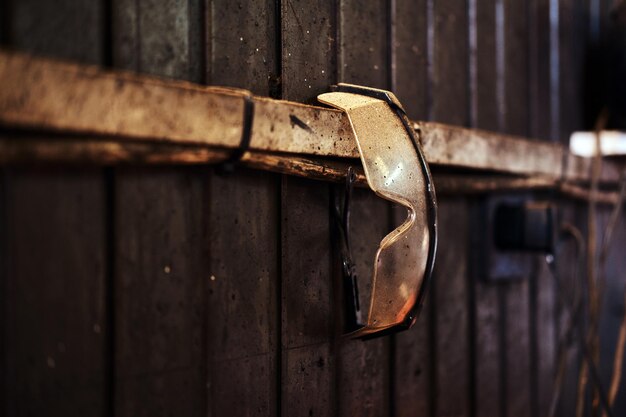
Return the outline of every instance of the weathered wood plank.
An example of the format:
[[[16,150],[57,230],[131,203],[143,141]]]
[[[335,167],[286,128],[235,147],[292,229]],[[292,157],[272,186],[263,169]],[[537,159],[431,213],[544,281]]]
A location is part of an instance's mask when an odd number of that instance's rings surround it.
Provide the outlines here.
[[[340,28],[340,42],[338,56],[338,77],[340,82],[365,85],[377,88],[389,89],[389,77],[388,58],[389,50],[387,34],[388,18],[389,11],[385,2],[375,2],[367,3],[351,0],[340,0],[339,4]]]
[[[282,196],[282,254],[283,262],[282,305],[283,327],[282,337],[283,355],[283,391],[282,412],[292,415],[332,415],[334,368],[330,339],[333,326],[330,320],[331,285],[328,279],[330,268],[329,213],[328,188],[307,182],[296,181],[283,177]],[[308,7],[290,2],[283,4],[282,15],[283,51],[282,73],[284,98],[298,98],[302,100],[311,100],[315,94],[326,90],[327,86],[335,78],[335,65],[333,60],[335,28],[333,3],[324,1]],[[300,38],[300,44],[291,43]],[[311,56],[311,49],[317,52]]]
[[[546,140],[550,139],[551,120],[550,115],[550,12],[550,0],[531,0],[529,4],[529,19],[528,34],[530,47],[529,62],[529,94],[530,108],[529,125],[531,137]]]
[[[623,249],[626,245],[626,228],[623,210],[617,224],[613,231],[612,241],[607,254],[606,264],[603,272],[606,279],[604,289],[604,304],[601,311],[599,332],[600,336],[600,356],[599,371],[604,382],[605,391],[608,395],[610,385],[615,371],[614,362],[620,325],[626,312],[626,307],[624,303],[624,294],[626,290],[625,274],[626,268],[626,259],[623,255]],[[624,378],[626,367],[623,362],[621,372],[622,376],[620,385],[615,396],[614,409],[614,415],[621,415],[621,410],[626,410],[626,385]],[[609,220],[609,209],[601,210],[600,222],[603,232]]]
[[[388,5],[384,2],[365,2],[349,0],[343,0],[339,3],[339,24],[338,77],[340,82],[359,84],[388,89],[390,69],[388,65],[389,44],[387,36]],[[389,338],[379,338],[367,341],[341,339],[337,353],[337,397],[339,405],[339,415],[385,416],[389,414]],[[379,243],[386,234],[391,231],[389,223],[389,205],[369,191],[357,190],[351,203],[352,219],[351,245],[360,283],[360,302],[363,312],[363,318],[367,317],[372,288],[370,280],[372,276],[376,251]],[[342,279],[338,276],[334,279]]]
[[[237,168],[234,172],[223,174],[213,172],[210,179],[210,211],[209,215],[211,279],[209,283],[208,326],[208,351],[211,356],[210,379],[209,415],[276,415],[279,407],[277,402],[280,388],[280,302],[278,298],[280,282],[280,176]],[[211,5],[210,29],[211,35],[209,74],[211,83],[247,88],[258,94],[268,95],[276,72],[275,1],[253,2],[213,1]]]
[[[428,28],[435,24],[428,19],[427,1],[413,2],[396,1],[392,2],[391,19],[391,88],[398,95],[409,115],[425,120],[429,113],[428,104],[428,45],[427,40]],[[430,415],[434,390],[432,386],[434,365],[431,354],[431,316],[430,311],[431,297],[427,296],[414,328],[393,336],[392,391],[392,405],[395,416],[403,416]],[[406,215],[404,208],[395,208],[392,217],[395,225],[400,224]],[[439,193],[439,187],[435,184]]]
[[[4,206],[5,274],[3,301],[6,346],[2,360],[6,366],[2,384],[6,389],[2,415],[105,415],[107,409],[106,380],[108,324],[106,320],[106,272],[105,189],[101,171],[97,169],[42,170],[19,169],[7,171]],[[29,52],[93,63],[101,62],[102,32],[97,22],[103,17],[100,4],[68,0],[52,3],[34,0],[5,2],[2,9],[3,39],[10,47]]]
[[[102,25],[104,3],[96,2],[86,2],[74,0],[63,0],[52,2],[37,0],[11,0],[7,8],[10,15],[6,19],[8,36],[11,46],[17,49],[59,58],[75,60],[80,62],[98,64],[102,62],[104,43]]]
[[[470,365],[468,323],[467,246],[468,242],[467,227],[467,203],[464,199],[439,200],[439,250],[434,274],[432,299],[434,309],[435,359],[434,416],[469,416],[470,395],[469,386],[469,375]],[[432,79],[432,119],[438,122],[465,125],[469,122],[468,96],[468,47],[467,43],[468,23],[467,6],[465,2],[445,0],[434,2],[434,57]]]
[[[558,299],[555,292],[555,281],[541,258],[540,266],[536,269],[537,273],[532,277],[530,298],[531,306],[531,367],[531,412],[535,415],[548,416],[554,388],[554,380],[558,365],[557,361],[558,339],[556,320],[556,313],[558,306]],[[529,2],[528,29],[529,55],[529,132],[531,137],[546,140],[551,140],[550,84],[550,0],[534,0]]]
[[[440,235],[438,255],[434,275],[430,302],[434,303],[435,327],[434,331],[436,356],[430,360],[435,360],[435,415],[440,416],[454,415],[459,416],[469,415],[469,360],[468,308],[467,257],[468,227],[467,205],[464,199],[439,199],[439,229]]]
[[[327,185],[283,176],[281,189],[282,315],[282,377],[281,411],[283,415],[303,416],[310,415],[321,416],[334,415],[335,375],[332,308],[331,257],[329,198],[329,189]],[[319,0],[306,3],[291,1],[281,2],[282,60],[281,64],[282,98],[290,100],[311,101],[336,80],[336,13],[334,1]]]
[[[209,210],[206,194],[206,174],[201,171],[168,169],[119,169],[115,173],[115,411],[117,415],[138,415],[168,414],[205,415],[207,397],[206,376],[206,307],[209,276],[207,257],[208,246],[204,217]],[[200,76],[196,63],[201,59],[194,42],[203,38],[197,27],[204,17],[198,13],[198,2],[119,1],[113,4],[113,22],[116,40],[113,46],[114,65],[122,68],[197,81]],[[158,91],[157,86],[147,94]]]
[[[530,316],[529,305],[530,287],[529,282],[533,277],[524,277],[522,281],[506,284],[502,296],[506,312],[503,318],[505,347],[505,368],[504,395],[507,414],[522,417],[530,417],[531,413],[530,379],[531,367],[537,364],[530,364],[530,330]],[[513,0],[505,0],[502,4],[503,10],[504,38],[501,47],[505,50],[496,52],[504,54],[504,112],[502,132],[524,136],[529,136],[528,117],[530,108],[528,90],[529,86],[528,61],[528,2],[517,2]]]
[[[0,81],[14,88],[0,90],[0,123],[6,128],[42,129],[79,135],[92,134],[125,141],[133,140],[234,148],[240,144],[245,93],[216,87],[204,87],[179,81],[167,81],[125,73],[105,73],[95,68],[53,62],[0,51]],[[589,180],[589,160],[568,154],[564,147],[546,143],[532,143],[519,137],[434,123],[416,122],[413,127],[419,132],[425,156],[429,163],[444,166],[486,170],[525,175],[539,175],[570,180]],[[343,113],[334,110],[255,97],[255,118],[250,149],[327,156],[357,158],[358,153],[349,122]],[[620,171],[615,164],[608,162],[603,167],[602,181],[617,181]],[[315,96],[307,85],[296,84],[303,101],[313,101]],[[445,121],[460,125],[469,115],[452,117],[448,114]],[[457,81],[451,82],[436,81],[447,92]],[[329,80],[316,78],[317,92]],[[292,58],[287,54],[286,63],[292,63]],[[333,71],[334,63],[330,62],[328,71]],[[568,163],[561,166],[565,155]]]
[[[342,339],[337,353],[337,374],[338,382],[337,393],[339,405],[339,415],[384,416],[389,415],[389,337],[364,341]],[[359,295],[363,317],[366,318],[369,310],[369,302],[372,289],[370,281],[373,273],[375,256],[378,245],[382,239],[390,230],[389,225],[388,204],[369,190],[359,189],[354,191],[351,207],[351,247],[359,281]]]
[[[279,200],[277,176],[238,169],[236,173],[223,176],[214,174],[211,178],[210,219],[210,271],[208,317],[208,352],[211,356],[209,415],[276,415],[278,368],[276,361],[278,351],[279,302],[277,295],[279,256],[279,216],[277,208]]]
[[[289,177],[283,177],[281,194],[282,272],[282,378],[282,413],[290,415],[332,415],[334,364],[331,348],[332,325],[331,308],[330,255],[329,190],[327,185]]]
[[[43,414],[50,415],[105,415],[105,354],[106,314],[104,282],[105,276],[104,184],[99,171],[52,171],[14,170],[7,173],[5,198],[3,204],[6,211],[5,240],[6,278],[4,296],[6,356],[3,360],[6,366],[3,385],[7,388],[5,415]]]
[[[204,332],[206,291],[209,275],[207,269],[207,244],[202,226],[203,216],[208,210],[205,200],[205,176],[194,172],[183,172],[173,169],[121,169],[116,172],[115,187],[115,310],[115,411],[117,415],[177,414],[203,415],[206,394]]]
[[[260,2],[250,1],[236,2],[224,0],[216,0],[211,2],[209,27],[210,31],[210,43],[207,47],[211,54],[209,58],[211,65],[207,68],[208,76],[208,83],[214,85],[221,85],[246,89],[255,94],[266,96],[272,95],[276,86],[278,74],[278,64],[276,42],[278,42],[276,28],[276,4],[272,1],[264,1]]]
[[[484,212],[486,205],[484,199],[478,198],[470,202],[471,217],[470,254],[472,267],[470,271],[471,285],[470,292],[472,313],[473,369],[473,405],[476,416],[498,416],[505,406],[502,401],[503,384],[500,339],[501,319],[498,287],[491,282],[487,282],[480,272],[485,270],[478,263],[481,250],[486,250],[482,236],[486,227],[484,223]],[[502,11],[502,2],[494,1],[473,1],[475,15],[470,17],[470,33],[475,33],[476,42],[470,52],[470,69],[473,64],[475,69],[469,72],[475,76],[470,83],[471,122],[473,127],[497,131],[501,129],[503,122],[502,90],[504,85],[502,50],[498,51],[503,41],[503,21],[498,18]]]
[[[428,62],[427,39],[427,1],[414,2],[394,1],[391,10],[391,59],[391,89],[401,102],[409,116],[417,120],[427,120],[427,101],[428,75],[427,68]]]

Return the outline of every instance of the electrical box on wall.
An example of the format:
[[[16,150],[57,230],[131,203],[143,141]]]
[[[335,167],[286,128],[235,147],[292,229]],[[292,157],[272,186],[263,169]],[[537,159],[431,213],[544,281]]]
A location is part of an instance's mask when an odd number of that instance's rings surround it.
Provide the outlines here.
[[[531,273],[532,257],[538,253],[548,253],[552,251],[555,239],[555,209],[550,203],[542,201],[533,201],[526,195],[507,195],[505,196],[492,196],[481,201],[477,211],[477,229],[482,228],[481,238],[479,243],[480,249],[476,253],[480,276],[487,281],[502,281],[526,279]]]

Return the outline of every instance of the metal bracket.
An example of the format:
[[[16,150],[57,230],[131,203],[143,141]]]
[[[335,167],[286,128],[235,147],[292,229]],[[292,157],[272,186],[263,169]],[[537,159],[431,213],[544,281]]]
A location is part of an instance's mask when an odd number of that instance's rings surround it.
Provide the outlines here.
[[[368,318],[360,328],[349,334],[354,337],[371,337],[408,328],[414,323],[432,273],[437,245],[436,196],[429,169],[421,150],[417,138],[401,105],[392,92],[347,84],[340,84],[333,87],[333,92],[318,95],[319,101],[341,110],[347,114],[356,139],[361,160],[369,187],[379,196],[406,207],[408,211],[407,219],[397,228],[382,239],[376,254],[372,278],[372,291]]]

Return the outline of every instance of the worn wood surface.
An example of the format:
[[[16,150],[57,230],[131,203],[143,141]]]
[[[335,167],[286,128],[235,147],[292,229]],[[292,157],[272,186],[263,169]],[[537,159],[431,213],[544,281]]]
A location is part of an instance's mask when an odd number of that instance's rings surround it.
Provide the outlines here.
[[[250,94],[244,91],[218,87],[205,87],[193,84],[116,72],[102,72],[96,68],[56,62],[0,50],[0,81],[15,88],[0,90],[0,124],[6,129],[40,129],[72,135],[95,135],[110,140],[150,142],[207,147],[237,148],[242,136],[244,99]],[[589,179],[589,160],[570,154],[566,147],[555,144],[530,142],[521,136],[504,135],[500,133],[461,128],[471,115],[447,117],[448,125],[414,121],[413,126],[421,142],[428,163],[453,168],[479,169],[521,175],[538,175],[577,181]],[[358,150],[346,116],[336,110],[259,97],[253,97],[255,112],[249,149],[337,157],[358,158]],[[298,86],[306,95],[301,101],[314,103],[317,95],[307,90],[322,76],[327,80],[327,71],[322,69],[320,74]],[[608,161],[603,167],[602,181],[616,181],[620,175],[617,165]],[[433,89],[439,84],[446,92],[452,84],[437,81],[433,74]],[[499,124],[503,126],[510,114],[499,104],[503,111]],[[510,122],[518,125],[527,119],[526,115]],[[196,69],[189,67],[188,76],[197,78]],[[496,88],[505,92],[505,79]],[[504,103],[505,93],[501,91],[498,100]],[[165,76],[172,65],[163,68]],[[351,51],[346,57],[356,58]],[[464,77],[466,83],[472,77]]]
[[[117,169],[114,174],[114,242],[115,254],[114,299],[115,411],[116,415],[169,414],[202,415],[207,402],[207,337],[206,333],[209,275],[207,259],[206,204],[206,177],[201,170],[151,169]],[[202,19],[196,12],[195,3],[144,1],[140,2],[121,1],[113,3],[112,24],[117,37],[112,46],[113,66],[199,82],[194,62],[199,58],[192,39],[201,36],[195,24]],[[143,398],[154,398],[148,404]]]
[[[0,40],[3,48],[161,77],[146,81],[130,73],[103,74],[100,68],[58,63],[40,73],[32,59],[0,52],[0,69],[14,65],[22,70],[2,73],[1,105],[0,176],[0,341],[0,415],[221,415],[524,416],[547,414],[564,321],[543,256],[536,256],[527,280],[495,284],[484,281],[477,262],[485,228],[477,211],[492,192],[532,187],[541,199],[562,193],[585,199],[589,163],[571,156],[562,169],[563,149],[554,143],[520,141],[519,136],[560,142],[574,129],[582,128],[583,47],[606,29],[607,2],[579,2],[573,0],[365,2],[351,0],[281,1],[143,1],[56,2],[0,0]],[[341,80],[396,90],[419,132],[440,196],[440,245],[432,288],[416,325],[405,333],[362,342],[341,338],[339,257],[332,248],[331,192],[358,156],[343,114],[315,106],[315,96]],[[376,242],[406,215],[360,186],[353,201],[353,251],[366,300]],[[615,332],[621,313],[623,233],[619,232],[607,266],[607,302],[600,324],[608,349],[600,354],[601,377],[609,383]],[[242,88],[254,93],[257,112],[252,149],[234,170],[216,166],[241,139],[242,93],[206,87],[202,84]],[[572,344],[559,414],[570,416],[575,400],[578,352]],[[585,205],[559,199],[565,220],[585,225]],[[562,274],[570,274],[576,257],[570,248],[559,255]],[[70,88],[100,83],[97,96],[85,97]],[[230,106],[216,114],[208,91]],[[14,128],[27,122],[46,128],[43,133]],[[618,170],[609,164],[603,178],[615,181]],[[69,164],[35,165],[32,160],[63,160]],[[119,108],[119,100],[133,98],[134,109]],[[305,122],[315,134],[293,123],[292,114]],[[624,395],[618,395],[616,415],[623,415]],[[486,168],[524,176],[493,176]],[[602,194],[602,203],[615,202],[615,193]],[[206,147],[209,138],[226,148]],[[46,107],[61,100],[71,107]],[[555,183],[563,176],[578,183]],[[267,153],[269,146],[286,154]]]
[[[510,282],[502,295],[505,312],[502,321],[505,331],[504,343],[505,347],[504,368],[504,400],[507,404],[507,414],[522,417],[529,417],[538,413],[531,411],[530,381],[531,369],[530,363],[531,355],[530,336],[531,328],[529,306],[530,292],[529,283],[532,278],[530,276],[520,282]],[[526,32],[528,25],[528,3],[506,0],[502,2],[504,55],[503,92],[504,97],[503,120],[502,130],[511,134],[529,136],[529,96],[527,92],[529,88],[528,61],[528,36]]]
[[[4,171],[3,220],[3,299],[0,303],[3,309],[3,401],[0,414],[13,415],[73,414],[103,416],[110,408],[107,390],[109,373],[107,291],[106,198],[104,178],[100,168],[82,169],[13,169]],[[4,42],[10,41],[12,46],[32,53],[56,56],[88,63],[101,63],[102,33],[96,23],[103,16],[99,3],[86,4],[69,0],[54,5],[35,1],[3,3]],[[83,42],[73,42],[80,35]]]
[[[208,414],[213,416],[230,415],[275,415],[280,409],[280,348],[281,334],[280,311],[280,233],[280,176],[272,174],[239,169],[229,172],[212,171],[210,178],[210,209],[207,213],[210,264],[207,344],[210,357]],[[245,2],[215,1],[207,11],[211,43],[206,47],[209,53],[207,71],[209,83],[248,88],[256,94],[270,95],[277,69],[275,18],[275,2]],[[260,30],[264,36],[256,35]]]
[[[336,348],[333,309],[333,285],[331,281],[330,190],[327,184],[283,176],[281,190],[281,349],[281,415],[308,416],[328,416],[336,414],[336,371],[335,354]],[[290,1],[282,2],[280,11],[282,44],[281,65],[282,99],[310,102],[336,80],[336,39],[337,23],[333,1],[320,0],[312,3]]]
[[[471,256],[470,269],[471,286],[470,293],[472,321],[471,336],[473,340],[473,353],[474,393],[472,406],[477,416],[496,416],[506,409],[503,399],[504,390],[501,333],[503,327],[501,305],[498,298],[500,291],[497,285],[487,282],[486,277],[481,276],[482,265],[478,265],[481,240],[479,233],[487,227],[482,216],[485,205],[485,198],[478,198],[470,203],[471,223],[470,252]],[[475,2],[472,19],[470,23],[474,39],[470,65],[474,64],[470,82],[471,123],[473,127],[497,131],[502,129],[503,117],[502,107],[503,69],[502,48],[500,44],[503,40],[503,26],[497,15],[502,13],[502,2]]]
[[[387,10],[385,2],[365,2],[350,0],[340,0],[339,5],[338,81],[347,83],[369,85],[379,88],[388,88],[390,70],[387,61],[389,44],[387,38],[388,28]],[[338,384],[337,391],[339,415],[385,416],[389,414],[389,382],[390,374],[389,337],[365,341],[341,339],[338,349]],[[379,242],[391,229],[389,223],[389,204],[368,190],[358,191],[352,201],[353,210],[351,219],[353,227],[351,245],[358,276],[362,277],[359,289],[360,301],[365,318],[369,310],[368,302],[372,291],[371,279],[373,271],[372,266],[378,245],[375,241]],[[340,280],[342,276],[338,275],[334,279]],[[364,38],[369,40],[363,43]]]
[[[397,93],[408,113],[425,120],[429,113],[429,93],[430,83],[428,67],[429,54],[433,46],[428,44],[428,33],[434,22],[429,11],[432,7],[432,2],[392,2],[391,19],[391,59],[391,88]],[[396,416],[430,415],[434,403],[432,397],[435,392],[434,381],[435,362],[432,358],[434,339],[431,335],[433,319],[430,297],[427,297],[414,327],[408,331],[395,335],[392,340],[392,367],[391,394],[393,411]],[[397,208],[392,213],[393,225],[398,225],[406,216],[405,209]]]
[[[439,250],[433,278],[431,305],[434,323],[434,354],[435,360],[433,406],[433,415],[438,416],[470,416],[470,387],[472,383],[470,378],[469,313],[468,302],[467,257],[468,227],[467,202],[463,199],[439,200]],[[468,30],[467,6],[461,2],[447,1],[434,2],[433,40],[434,54],[432,77],[432,99],[430,115],[437,122],[461,125],[468,124],[469,108],[468,73],[466,69],[469,55],[469,48],[465,41]]]

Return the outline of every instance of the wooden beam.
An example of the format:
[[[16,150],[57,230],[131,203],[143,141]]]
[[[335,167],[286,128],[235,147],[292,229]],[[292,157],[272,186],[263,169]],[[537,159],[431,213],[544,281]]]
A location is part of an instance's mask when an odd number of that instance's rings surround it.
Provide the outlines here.
[[[119,71],[105,71],[97,67],[63,62],[0,50],[0,125],[5,131],[20,130],[55,132],[75,136],[71,143],[52,142],[57,146],[65,146],[95,162],[100,158],[105,163],[127,162],[139,154],[145,163],[214,161],[216,149],[236,148],[241,140],[245,97],[253,97],[255,110],[250,149],[256,151],[338,158],[359,158],[356,143],[348,119],[342,112],[333,109],[253,96],[247,91],[220,87],[210,87]],[[588,181],[591,161],[572,155],[564,146],[484,131],[426,122],[414,122],[413,127],[418,132],[426,158],[431,165],[575,181]],[[41,150],[34,149],[34,141],[27,145],[21,135],[4,134],[1,147],[8,153],[0,158],[4,164],[10,162],[10,154],[18,159],[30,152],[30,158],[59,156],[62,160],[63,152],[51,150],[52,144],[39,143]],[[616,182],[620,176],[618,166],[607,161],[602,172],[602,182]],[[168,148],[149,147],[140,149],[138,143],[167,144]],[[85,145],[80,145],[82,137],[89,138]],[[101,138],[101,143],[93,142],[94,137]],[[18,140],[10,145],[9,139]]]

